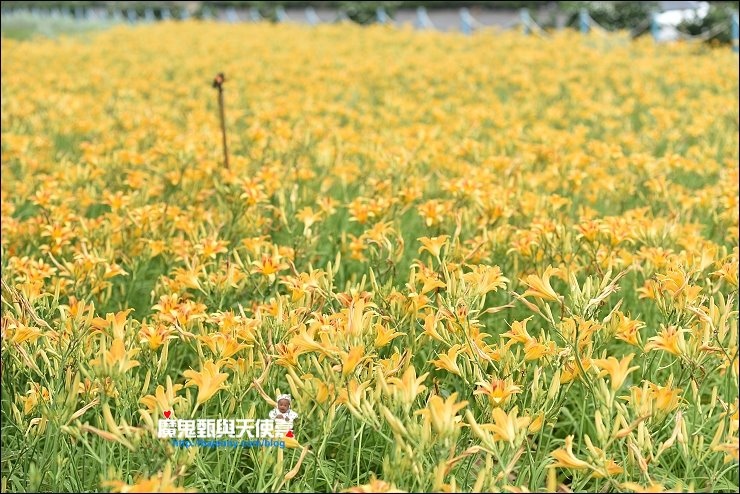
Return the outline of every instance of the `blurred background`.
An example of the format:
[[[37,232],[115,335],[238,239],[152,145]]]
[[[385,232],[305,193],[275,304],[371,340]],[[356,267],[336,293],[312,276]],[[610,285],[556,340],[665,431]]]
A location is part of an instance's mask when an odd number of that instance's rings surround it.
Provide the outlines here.
[[[596,1],[588,2],[566,1],[260,1],[155,1],[143,2],[97,1],[3,1],[2,6],[2,36],[24,40],[37,35],[50,37],[104,28],[114,24],[196,19],[229,22],[294,22],[312,24],[349,21],[361,24],[384,23],[401,26],[410,24],[419,29],[434,29],[442,31],[460,31],[470,34],[476,30],[491,27],[506,29],[519,28],[534,32],[571,28],[583,30],[626,30],[634,37],[651,34],[658,42],[683,39],[730,45],[737,36],[737,2],[716,1],[712,2],[680,1],[647,2],[635,1]]]

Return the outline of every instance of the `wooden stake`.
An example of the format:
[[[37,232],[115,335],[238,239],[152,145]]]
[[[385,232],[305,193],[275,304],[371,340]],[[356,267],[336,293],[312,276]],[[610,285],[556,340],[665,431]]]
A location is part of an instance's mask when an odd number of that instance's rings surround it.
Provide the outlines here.
[[[225,117],[223,95],[223,84],[225,81],[225,77],[223,73],[219,73],[215,78],[213,82],[213,87],[218,89],[218,98],[222,139],[224,159],[224,164],[227,169],[229,168],[229,160],[227,142],[225,121]]]

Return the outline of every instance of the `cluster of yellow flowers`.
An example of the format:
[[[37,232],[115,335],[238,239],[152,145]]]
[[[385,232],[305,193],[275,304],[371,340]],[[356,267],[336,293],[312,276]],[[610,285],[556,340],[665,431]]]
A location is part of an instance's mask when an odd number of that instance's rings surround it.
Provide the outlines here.
[[[711,490],[738,481],[723,463],[738,460],[738,83],[735,54],[725,50],[559,33],[547,41],[514,33],[462,35],[346,25],[166,23],[115,28],[90,37],[26,42],[2,41],[2,347],[3,415],[23,437],[74,444],[115,444],[122,466],[117,470],[104,465],[90,489],[138,490],[219,489],[201,478],[208,455],[161,444],[155,425],[165,412],[173,418],[255,416],[273,405],[277,392],[290,390],[305,427],[286,446],[297,450],[287,473],[282,451],[272,463],[275,483],[248,485],[279,490],[303,479],[306,462],[329,461],[326,437],[339,437],[335,455],[350,454],[344,431],[370,438],[354,462],[335,484],[302,484],[294,489],[523,491],[540,489]],[[226,74],[224,92],[231,167],[223,166],[216,96],[209,81],[220,70]],[[242,477],[258,467],[239,466]]]

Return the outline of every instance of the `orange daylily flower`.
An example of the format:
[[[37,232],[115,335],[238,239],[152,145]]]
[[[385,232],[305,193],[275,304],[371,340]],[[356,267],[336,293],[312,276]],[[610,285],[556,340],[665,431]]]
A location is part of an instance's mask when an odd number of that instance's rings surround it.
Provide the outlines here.
[[[474,391],[473,395],[482,394],[487,395],[494,407],[498,407],[504,404],[510,396],[521,392],[521,388],[509,381],[498,379],[493,379],[488,382],[476,382],[481,387]]]
[[[111,492],[126,493],[171,493],[194,492],[177,486],[174,478],[171,473],[171,468],[168,463],[164,470],[153,477],[140,479],[134,484],[128,484],[122,481],[103,481],[103,486],[111,489]]]
[[[678,328],[675,326],[663,326],[660,333],[653,337],[649,338],[648,342],[645,346],[645,351],[656,350],[662,350],[678,356],[685,353],[685,341],[682,334],[688,331],[684,328]]]
[[[642,322],[628,317],[620,312],[617,312],[616,316],[617,320],[616,325],[615,337],[632,345],[637,346],[641,345],[639,330],[646,325]]]
[[[545,356],[555,355],[557,348],[555,342],[551,341],[544,343],[534,339],[525,344],[525,361],[537,360]]]
[[[159,322],[151,325],[144,321],[141,325],[139,332],[140,343],[145,344],[146,342],[151,350],[155,350],[161,346],[167,341],[171,339],[176,339],[177,337],[173,328]]]
[[[342,375],[346,376],[352,373],[362,361],[369,359],[372,357],[365,354],[365,345],[353,346],[348,352],[341,351],[340,354],[342,362]]]
[[[220,333],[211,333],[213,334],[199,335],[198,337],[202,342],[206,344],[211,351],[220,358],[226,359],[231,357],[242,350],[250,347],[251,345],[244,344],[237,341],[234,337]]]
[[[350,493],[402,493],[406,492],[397,488],[392,484],[376,478],[374,474],[372,474],[372,478],[368,484],[361,485],[344,490],[343,492]]]

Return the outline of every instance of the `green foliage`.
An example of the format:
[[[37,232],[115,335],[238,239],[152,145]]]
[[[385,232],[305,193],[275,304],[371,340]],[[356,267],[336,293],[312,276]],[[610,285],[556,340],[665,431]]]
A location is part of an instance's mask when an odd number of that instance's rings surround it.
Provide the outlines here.
[[[706,42],[718,42],[722,44],[731,44],[731,30],[730,25],[733,12],[737,10],[737,2],[722,2],[722,4],[711,5],[708,14],[703,18],[698,18],[682,22],[678,27],[679,31],[686,33],[693,36],[707,35]]]
[[[628,1],[610,2],[587,1],[585,2],[561,2],[560,7],[569,14],[567,26],[576,26],[578,22],[578,16],[580,9],[585,8],[593,20],[606,29],[613,30],[634,29],[638,26],[648,27],[650,15],[657,7],[657,2]]]
[[[227,0],[223,1],[208,1],[198,2],[200,7],[207,5],[214,8],[233,7],[243,8],[275,6],[281,5],[286,8],[303,8],[311,6],[315,8],[349,8],[349,4],[357,4],[359,8],[369,8],[377,4],[381,4],[385,7],[412,8],[423,6],[430,9],[439,8],[455,8],[475,6],[493,9],[505,9],[538,8],[553,2],[544,1],[492,1],[488,0],[458,1],[362,1],[355,2],[347,1],[326,1],[286,0],[273,2],[267,1],[250,1]],[[87,7],[101,7],[113,4],[127,4],[131,2],[79,1],[11,1],[2,3],[5,8],[45,8],[74,7],[78,6]],[[153,7],[165,7],[182,6],[182,2],[157,1],[153,2],[143,2]]]
[[[382,7],[391,18],[399,5],[408,2],[399,2],[369,1],[361,2],[345,1],[340,3],[340,11],[345,13],[351,20],[360,24],[368,24],[376,22],[377,16],[377,10]]]

